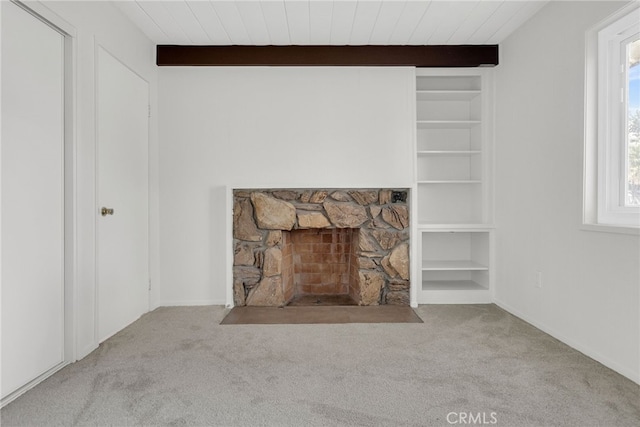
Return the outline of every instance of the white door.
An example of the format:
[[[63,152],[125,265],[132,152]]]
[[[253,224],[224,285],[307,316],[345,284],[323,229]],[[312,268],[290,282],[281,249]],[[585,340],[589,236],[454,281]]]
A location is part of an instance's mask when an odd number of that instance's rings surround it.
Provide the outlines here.
[[[148,116],[149,94],[148,83],[104,49],[97,47],[97,117],[98,139],[98,204],[97,214],[98,228],[98,333],[100,343],[139,318],[149,308],[148,227]],[[113,214],[102,215],[102,207],[113,210]]]
[[[2,394],[3,398],[63,362],[64,318],[64,120],[64,36],[11,2],[1,2],[2,11],[1,32],[2,77],[1,184],[2,221],[1,260],[1,320]]]

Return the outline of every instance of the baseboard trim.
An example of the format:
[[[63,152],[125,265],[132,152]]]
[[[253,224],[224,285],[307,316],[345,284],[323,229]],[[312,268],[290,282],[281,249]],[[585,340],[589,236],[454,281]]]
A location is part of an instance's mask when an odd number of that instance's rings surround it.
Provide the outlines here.
[[[25,393],[39,384],[43,381],[57,372],[69,364],[69,362],[62,362],[30,381],[26,384],[9,394],[2,399],[0,403],[0,407],[3,407],[10,403]]]
[[[76,358],[74,362],[82,359],[87,356],[96,349],[98,348],[99,344],[96,342],[95,344],[91,344],[87,346],[79,352],[76,354]]]
[[[640,372],[635,372],[617,363],[602,355],[598,352],[559,333],[554,329],[534,320],[508,304],[494,298],[494,303],[501,308],[524,321],[557,339],[598,362],[624,376],[634,382],[640,385]]]

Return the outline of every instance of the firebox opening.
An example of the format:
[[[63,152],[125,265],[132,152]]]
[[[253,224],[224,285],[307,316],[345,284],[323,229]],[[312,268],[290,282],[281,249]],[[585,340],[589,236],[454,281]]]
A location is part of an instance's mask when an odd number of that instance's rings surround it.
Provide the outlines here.
[[[282,252],[283,256],[282,271],[285,299],[289,305],[358,305],[360,296],[359,273],[358,259],[356,252],[358,245],[359,229],[351,228],[335,228],[331,229],[300,229],[289,232],[283,232],[283,243]]]

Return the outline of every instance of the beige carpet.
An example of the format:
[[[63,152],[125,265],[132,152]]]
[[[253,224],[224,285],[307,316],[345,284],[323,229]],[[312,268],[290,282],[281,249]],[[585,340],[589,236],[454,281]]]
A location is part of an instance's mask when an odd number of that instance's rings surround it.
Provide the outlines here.
[[[411,307],[401,306],[385,305],[383,306],[287,306],[281,308],[277,307],[234,307],[220,324],[329,324],[352,323],[423,323],[420,318]]]
[[[160,308],[146,315],[105,342],[86,358],[65,368],[1,410],[1,426],[185,426],[373,426],[449,426],[452,421],[483,419],[490,423],[495,417],[496,426],[607,426],[640,426],[640,386],[492,305],[421,306],[415,309],[425,323],[403,323],[272,325],[219,325],[228,311],[221,306]]]

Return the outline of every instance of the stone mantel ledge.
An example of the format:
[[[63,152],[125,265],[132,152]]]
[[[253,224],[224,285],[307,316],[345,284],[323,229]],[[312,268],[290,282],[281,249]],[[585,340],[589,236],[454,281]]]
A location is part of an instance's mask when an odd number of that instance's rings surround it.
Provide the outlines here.
[[[253,305],[280,306],[286,304],[281,273],[283,233],[298,229],[316,229],[349,228],[360,230],[356,251],[361,289],[358,304],[363,305],[396,304],[409,306],[410,274],[409,256],[410,248],[409,188],[315,188],[311,189],[233,189],[233,296],[235,306]]]

